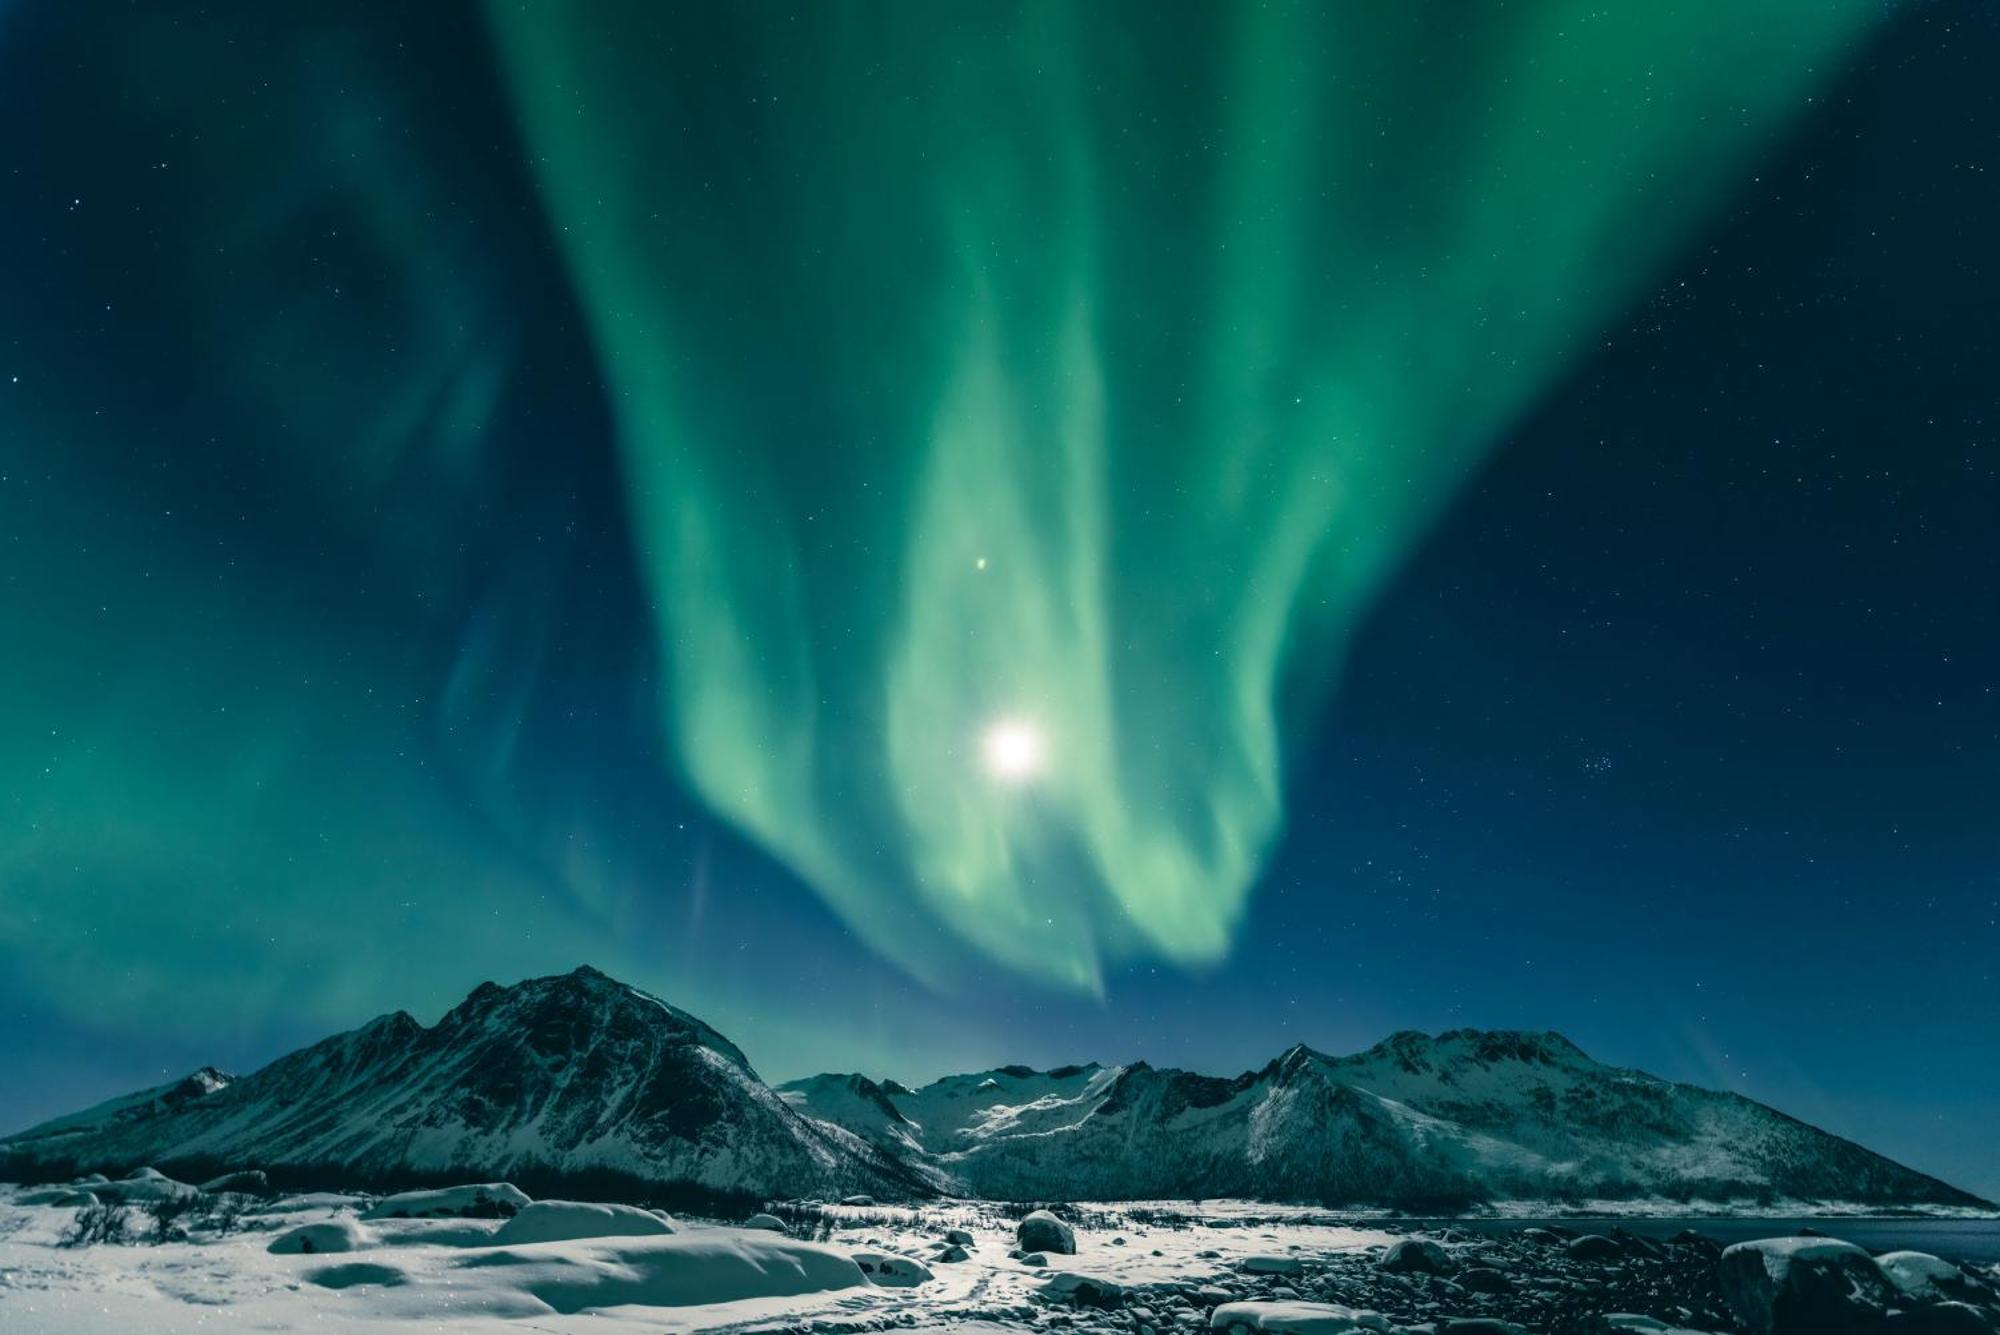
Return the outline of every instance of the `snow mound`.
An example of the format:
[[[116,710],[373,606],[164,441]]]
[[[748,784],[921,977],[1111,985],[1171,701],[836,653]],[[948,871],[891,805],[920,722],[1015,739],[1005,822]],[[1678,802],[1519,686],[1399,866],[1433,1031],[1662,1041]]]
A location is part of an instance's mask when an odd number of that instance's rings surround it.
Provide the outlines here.
[[[493,1245],[529,1244],[590,1238],[667,1235],[677,1231],[671,1221],[659,1214],[633,1206],[557,1200],[544,1200],[526,1204],[490,1238]]]
[[[1390,1332],[1393,1328],[1386,1318],[1374,1312],[1357,1310],[1338,1305],[1309,1302],[1251,1302],[1224,1303],[1214,1308],[1210,1320],[1211,1329],[1224,1330],[1239,1324],[1253,1331],[1281,1333],[1285,1335],[1346,1335],[1350,1332]]]
[[[316,1254],[352,1252],[372,1245],[375,1240],[369,1230],[353,1219],[343,1218],[311,1223],[292,1228],[272,1241],[266,1250],[273,1254]]]
[[[15,1197],[15,1204],[25,1206],[79,1207],[98,1204],[98,1197],[92,1191],[68,1187],[47,1187],[29,1190]]]
[[[788,1232],[785,1222],[776,1216],[766,1213],[752,1214],[744,1223],[743,1228],[768,1231],[783,1234]]]
[[[386,1197],[362,1213],[364,1219],[436,1217],[450,1216],[471,1217],[491,1217],[512,1215],[532,1202],[528,1196],[510,1183],[499,1182],[406,1192]]]
[[[651,1238],[544,1244],[528,1249],[496,1249],[467,1256],[456,1265],[464,1288],[479,1288],[493,1298],[528,1297],[561,1315],[628,1305],[681,1307],[863,1287],[870,1283],[852,1258],[831,1248],[754,1231],[706,1230]],[[517,1304],[500,1310],[520,1311]]]
[[[321,1288],[340,1290],[363,1286],[394,1287],[409,1283],[409,1274],[396,1266],[372,1262],[352,1262],[321,1268],[306,1275],[307,1281]]]

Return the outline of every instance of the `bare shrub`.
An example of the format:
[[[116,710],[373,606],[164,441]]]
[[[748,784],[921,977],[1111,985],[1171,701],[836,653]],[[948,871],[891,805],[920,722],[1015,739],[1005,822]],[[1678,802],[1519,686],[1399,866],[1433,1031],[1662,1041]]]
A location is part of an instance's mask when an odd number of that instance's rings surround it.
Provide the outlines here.
[[[124,1241],[130,1211],[124,1204],[100,1203],[80,1208],[71,1224],[58,1238],[58,1246],[66,1248],[77,1248]]]

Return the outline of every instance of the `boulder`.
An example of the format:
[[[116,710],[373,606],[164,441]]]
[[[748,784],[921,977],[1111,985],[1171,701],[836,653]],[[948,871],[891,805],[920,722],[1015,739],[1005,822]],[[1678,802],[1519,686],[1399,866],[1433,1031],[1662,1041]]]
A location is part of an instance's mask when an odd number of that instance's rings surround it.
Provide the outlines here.
[[[1122,1286],[1110,1280],[1068,1272],[1058,1272],[1041,1287],[1040,1294],[1049,1299],[1069,1302],[1075,1305],[1114,1309],[1122,1305],[1124,1293]]]
[[[785,1222],[777,1217],[767,1213],[756,1213],[745,1220],[742,1227],[784,1234],[788,1232]]]
[[[947,1231],[945,1235],[946,1241],[952,1244],[969,1248],[975,1244],[975,1238],[972,1233],[963,1229],[955,1228]]]
[[[1399,1241],[1390,1246],[1377,1263],[1378,1268],[1392,1273],[1424,1273],[1440,1275],[1448,1274],[1454,1268],[1450,1256],[1441,1245],[1427,1239],[1410,1238]]]
[[[1890,1313],[1885,1329],[1895,1335],[1993,1335],[2000,1330],[2000,1322],[1983,1310],[1967,1303],[1952,1301]]]
[[[1894,1287],[1864,1249],[1845,1242],[1820,1237],[1792,1237],[1743,1242],[1725,1249],[1719,1263],[1719,1284],[1726,1303],[1752,1335],[1878,1335],[1886,1329],[1884,1312],[1898,1297]]]
[[[1047,1210],[1039,1209],[1024,1217],[1017,1226],[1017,1242],[1023,1251],[1073,1255],[1076,1251],[1074,1232],[1069,1225]]]
[[[1491,1294],[1509,1292],[1513,1286],[1511,1280],[1500,1271],[1491,1267],[1480,1266],[1469,1268],[1456,1275],[1456,1282],[1463,1288],[1473,1292]]]
[[[1626,1253],[1618,1241],[1610,1237],[1597,1234],[1586,1234],[1571,1240],[1566,1247],[1567,1255],[1574,1260],[1588,1262],[1613,1261],[1623,1259]]]
[[[1208,1323],[1212,1330],[1231,1330],[1238,1327],[1255,1332],[1271,1332],[1275,1335],[1351,1335],[1355,1332],[1389,1332],[1395,1328],[1380,1314],[1333,1304],[1310,1302],[1230,1302],[1214,1307]]]
[[[270,1196],[272,1192],[267,1175],[261,1170],[243,1170],[225,1174],[200,1184],[199,1188],[203,1193],[216,1194],[229,1193],[258,1196]]]
[[[1270,1254],[1248,1256],[1240,1263],[1240,1268],[1247,1273],[1293,1275],[1300,1274],[1303,1265],[1295,1256]]]

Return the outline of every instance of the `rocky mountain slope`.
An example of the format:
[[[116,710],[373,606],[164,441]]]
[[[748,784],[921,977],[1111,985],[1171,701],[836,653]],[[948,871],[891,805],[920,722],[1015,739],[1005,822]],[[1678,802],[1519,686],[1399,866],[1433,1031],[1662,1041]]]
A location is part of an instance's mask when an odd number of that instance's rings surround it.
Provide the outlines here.
[[[1298,1046],[1261,1069],[1228,1079],[1145,1065],[1002,1069],[944,1078],[918,1089],[856,1075],[822,1075],[771,1090],[732,1043],[697,1018],[589,968],[504,988],[486,983],[429,1028],[400,1011],[302,1050],[240,1079],[210,1069],[52,1121],[0,1142],[0,1179],[33,1180],[148,1165],[218,1171],[247,1167],[318,1184],[407,1184],[450,1177],[578,1184],[657,1197],[677,1190],[761,1196],[958,1194],[1003,1199],[1128,1199],[1226,1196],[1442,1210],[1485,1201],[1566,1199],[1842,1202],[1884,1206],[1976,1206],[1974,1197],[1753,1102],[1597,1063],[1556,1034],[1457,1031],[1436,1037],[1404,1032],[1357,1056],[1333,1057]]]
[[[589,968],[505,988],[485,983],[431,1027],[399,1011],[285,1057],[235,1081],[211,1071],[44,1124],[0,1143],[0,1177],[44,1173],[55,1167],[114,1170],[139,1164],[251,1166],[333,1181],[391,1181],[458,1174],[543,1180],[608,1178],[766,1195],[814,1190],[902,1192],[928,1190],[929,1181],[831,1123],[801,1116],[768,1088],[735,1045],[700,1020]]]
[[[1042,1073],[1015,1067],[946,1078],[913,1091],[851,1077],[818,1077],[781,1088],[803,1111],[839,1123],[891,1153],[910,1158],[908,1145],[970,1195],[1015,1198],[1122,1198],[1226,1196],[1440,1208],[1496,1200],[1657,1199],[1747,1203],[1782,1200],[1902,1205],[1976,1205],[1968,1194],[1737,1095],[1714,1092],[1595,1062],[1559,1035],[1463,1030],[1435,1037],[1403,1032],[1364,1053],[1338,1059],[1297,1046],[1262,1069],[1229,1079],[1136,1065],[1068,1067]],[[834,1092],[867,1089],[859,1104]]]

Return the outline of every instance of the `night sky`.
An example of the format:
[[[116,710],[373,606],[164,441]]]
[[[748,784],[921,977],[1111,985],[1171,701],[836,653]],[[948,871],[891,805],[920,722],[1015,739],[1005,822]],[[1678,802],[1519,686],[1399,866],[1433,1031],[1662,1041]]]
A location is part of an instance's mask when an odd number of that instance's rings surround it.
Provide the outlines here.
[[[1297,1042],[1344,1053],[1403,1028],[1557,1028],[1600,1059],[1749,1094],[1987,1196],[2000,1195],[1990,1124],[2000,1096],[2000,328],[2000,25],[1980,0],[1351,5],[125,4],[0,0],[0,1070],[0,1131],[210,1062],[239,1069],[396,1007],[430,1019],[476,984],[595,964],[710,1019],[774,1079],[839,1068],[912,1080],[1000,1063],[1143,1059],[1233,1074]]]

